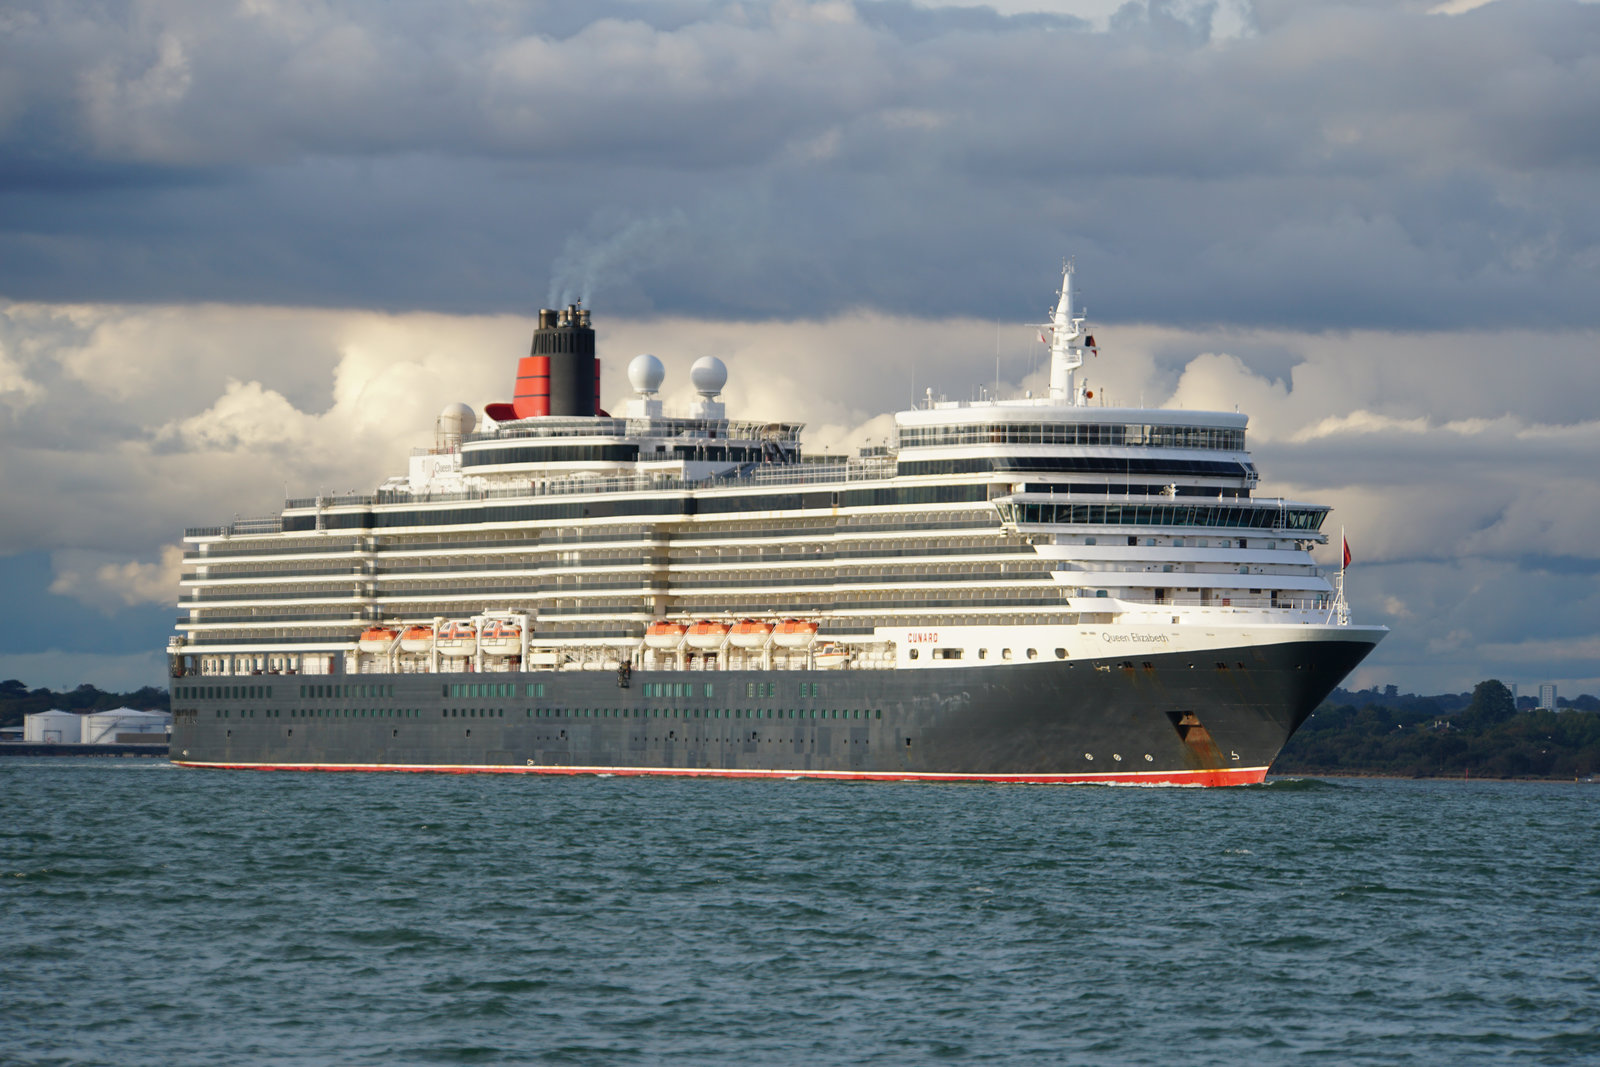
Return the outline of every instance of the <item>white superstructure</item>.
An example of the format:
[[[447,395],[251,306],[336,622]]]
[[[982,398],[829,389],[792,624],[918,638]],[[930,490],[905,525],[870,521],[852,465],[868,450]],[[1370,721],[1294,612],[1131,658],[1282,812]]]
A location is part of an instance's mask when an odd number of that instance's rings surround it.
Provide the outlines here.
[[[289,500],[280,516],[188,532],[175,669],[200,675],[537,671],[592,668],[917,670],[1103,655],[1107,647],[1194,649],[1320,639],[1348,628],[1334,587],[1313,561],[1327,507],[1257,495],[1244,414],[1103,406],[1076,374],[1093,342],[1072,303],[1070,266],[1044,338],[1052,354],[1049,396],[966,402],[935,400],[896,415],[894,444],[848,457],[804,457],[797,423],[726,419],[720,396],[728,369],[711,356],[694,365],[694,410],[670,417],[657,396],[665,373],[655,356],[638,356],[628,370],[635,395],[611,415],[508,417],[508,405],[491,405],[483,421],[462,404],[441,415],[433,447],[413,453],[409,470],[367,495]],[[575,309],[561,320],[586,329],[589,318]]]

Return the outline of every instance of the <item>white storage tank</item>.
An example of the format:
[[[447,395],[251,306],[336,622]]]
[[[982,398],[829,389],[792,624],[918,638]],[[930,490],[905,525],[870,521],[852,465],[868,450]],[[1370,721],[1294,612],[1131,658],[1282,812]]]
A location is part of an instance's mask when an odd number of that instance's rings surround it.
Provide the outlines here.
[[[36,743],[79,743],[82,739],[82,716],[76,713],[55,709],[27,715],[24,720],[24,741]]]
[[[167,741],[171,719],[170,713],[138,710],[124,707],[117,709],[92,713],[82,717],[82,742],[87,744],[140,743],[158,744]]]

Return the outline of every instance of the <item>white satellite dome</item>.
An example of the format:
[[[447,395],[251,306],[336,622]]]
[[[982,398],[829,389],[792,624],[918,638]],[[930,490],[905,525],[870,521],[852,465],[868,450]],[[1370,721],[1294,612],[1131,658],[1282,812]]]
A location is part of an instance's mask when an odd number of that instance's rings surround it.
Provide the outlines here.
[[[438,423],[441,434],[457,436],[472,432],[476,428],[477,416],[471,407],[461,402],[455,402],[446,406],[439,416]]]
[[[728,373],[726,365],[718,357],[706,356],[697,360],[691,367],[690,378],[695,389],[701,396],[709,399],[716,396],[726,384]]]
[[[652,395],[658,391],[664,379],[665,369],[661,361],[652,354],[639,354],[629,364],[627,370],[628,380],[635,392],[641,395]]]

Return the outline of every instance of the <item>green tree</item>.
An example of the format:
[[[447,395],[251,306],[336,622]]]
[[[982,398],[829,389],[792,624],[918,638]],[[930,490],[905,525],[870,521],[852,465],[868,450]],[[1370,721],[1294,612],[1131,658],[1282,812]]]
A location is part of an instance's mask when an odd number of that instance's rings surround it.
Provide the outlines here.
[[[1517,714],[1514,698],[1509,689],[1497,679],[1491,679],[1478,683],[1474,690],[1472,700],[1463,716],[1464,720],[1479,728],[1490,727],[1510,720]]]

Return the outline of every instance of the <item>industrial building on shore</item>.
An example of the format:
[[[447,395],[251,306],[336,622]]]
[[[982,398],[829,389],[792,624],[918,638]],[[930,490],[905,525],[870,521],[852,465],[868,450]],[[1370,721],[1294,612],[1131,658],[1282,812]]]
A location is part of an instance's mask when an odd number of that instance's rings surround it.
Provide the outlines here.
[[[124,707],[110,710],[81,713],[55,709],[24,716],[23,742],[39,744],[166,744],[172,720],[169,712],[147,711]]]

